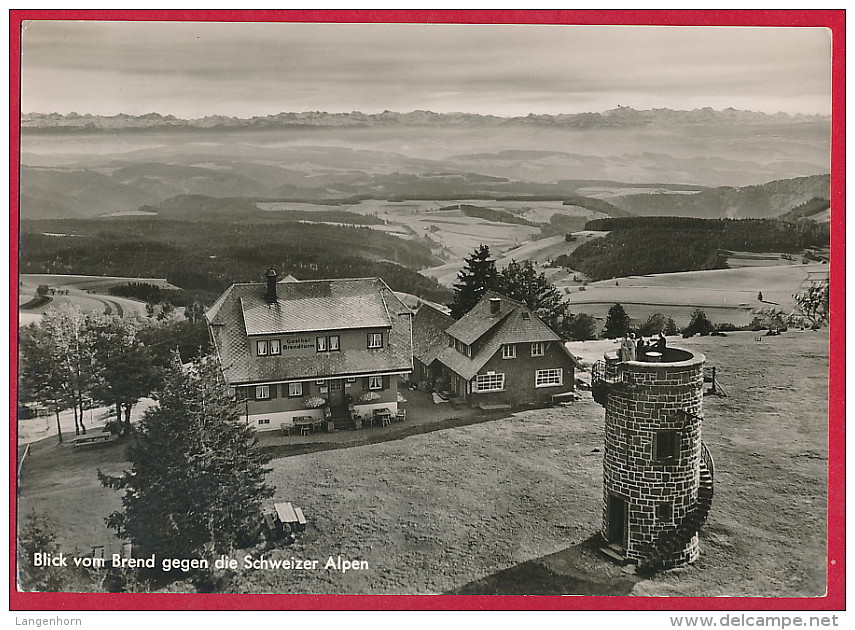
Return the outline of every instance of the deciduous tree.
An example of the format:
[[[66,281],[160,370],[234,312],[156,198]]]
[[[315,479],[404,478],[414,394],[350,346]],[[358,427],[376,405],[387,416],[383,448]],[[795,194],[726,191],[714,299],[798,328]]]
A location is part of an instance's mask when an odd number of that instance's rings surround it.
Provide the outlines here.
[[[805,323],[813,327],[818,327],[828,323],[829,319],[830,285],[827,279],[820,282],[815,282],[805,289],[793,296],[796,306],[796,310],[790,318],[795,323]]]
[[[568,305],[563,299],[561,294],[556,287],[549,282],[543,273],[538,274],[530,260],[526,260],[521,263],[512,260],[497,276],[494,284],[491,288],[508,297],[523,303],[530,309],[554,331],[563,338],[567,338],[569,334],[568,327],[572,317],[568,311]]]
[[[582,312],[572,317],[568,327],[569,339],[578,340],[582,341],[596,338],[596,320],[591,316]]]
[[[689,325],[683,330],[683,335],[688,337],[697,334],[704,336],[715,330],[715,327],[705,314],[703,310],[697,309],[693,311]]]

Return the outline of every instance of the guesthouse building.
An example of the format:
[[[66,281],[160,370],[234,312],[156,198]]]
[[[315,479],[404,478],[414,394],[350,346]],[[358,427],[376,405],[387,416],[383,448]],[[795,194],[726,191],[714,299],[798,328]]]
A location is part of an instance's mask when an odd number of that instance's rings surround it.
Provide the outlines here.
[[[349,417],[348,406],[364,416],[381,407],[397,412],[397,380],[409,375],[413,368],[412,313],[380,278],[294,281],[277,282],[276,270],[267,271],[264,283],[238,283],[228,288],[207,313],[209,330],[226,382],[237,398],[244,402],[244,413],[248,424],[259,430],[269,430],[291,425],[295,418]]]
[[[580,365],[557,335],[525,305],[489,290],[473,309],[456,321],[436,312],[421,313],[422,306],[414,319],[415,361],[417,376],[429,382],[432,388],[473,406],[490,407],[550,403],[575,389],[575,370]]]

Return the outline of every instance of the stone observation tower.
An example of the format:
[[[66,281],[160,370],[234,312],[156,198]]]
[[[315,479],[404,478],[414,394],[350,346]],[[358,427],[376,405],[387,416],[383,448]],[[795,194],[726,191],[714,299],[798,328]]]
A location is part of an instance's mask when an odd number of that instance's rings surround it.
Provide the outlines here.
[[[652,569],[669,568],[696,561],[698,554],[698,532],[707,519],[713,495],[714,463],[702,439],[702,408],[704,355],[677,348],[667,348],[644,356],[647,361],[621,361],[616,352],[610,352],[592,367],[592,392],[596,401],[605,407],[605,442],[603,468],[604,489],[602,534],[608,545],[602,551],[625,562]]]

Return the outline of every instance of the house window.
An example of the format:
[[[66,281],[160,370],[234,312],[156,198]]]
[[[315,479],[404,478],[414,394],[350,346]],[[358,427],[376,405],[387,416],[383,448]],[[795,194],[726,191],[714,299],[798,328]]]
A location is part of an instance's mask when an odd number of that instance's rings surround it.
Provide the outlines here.
[[[558,386],[563,384],[563,369],[559,368],[538,370],[535,373],[535,387],[541,387]]]
[[[672,504],[667,502],[657,503],[656,510],[656,516],[657,520],[662,521],[670,521],[672,518]]]
[[[265,418],[263,419],[259,419],[258,421],[258,425],[260,426],[265,425],[269,425],[271,421],[270,420],[269,418]]]
[[[269,351],[270,355],[281,355],[281,344],[279,339],[274,339],[269,341]]]
[[[357,380],[353,377],[349,377],[345,379],[348,384],[353,383]]]
[[[270,399],[270,390],[268,385],[263,385],[261,386],[256,386],[255,391],[255,396],[257,400],[266,399]]]
[[[531,357],[539,357],[544,356],[544,346],[543,342],[533,342],[531,345]]]
[[[654,454],[656,462],[669,462],[678,458],[679,452],[679,433],[675,430],[664,430],[655,432],[654,445]]]
[[[327,337],[316,337],[316,352],[324,352],[328,351]]]
[[[512,359],[516,358],[516,344],[505,344],[502,348],[502,359]]]
[[[368,386],[369,390],[383,390],[383,380],[382,376],[369,376],[368,379]]]
[[[288,383],[288,397],[299,397],[303,395],[303,383]]]
[[[264,356],[268,355],[268,340],[261,340],[257,342],[257,356]]]
[[[367,339],[367,347],[370,349],[383,348],[383,342],[382,333],[369,333]]]
[[[477,393],[478,392],[503,391],[505,377],[504,373],[495,373],[491,374],[485,374],[477,375],[475,384]]]
[[[329,343],[328,345],[331,352],[340,350],[340,335],[333,335],[328,338]]]

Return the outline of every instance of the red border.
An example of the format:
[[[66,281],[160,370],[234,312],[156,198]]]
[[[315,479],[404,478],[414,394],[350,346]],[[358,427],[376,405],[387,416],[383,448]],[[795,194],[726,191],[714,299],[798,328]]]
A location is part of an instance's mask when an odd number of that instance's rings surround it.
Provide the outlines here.
[[[356,22],[586,24],[827,27],[832,33],[832,135],[831,202],[835,210],[831,219],[831,293],[829,422],[829,495],[827,595],[819,598],[697,598],[488,596],[268,595],[21,593],[15,590],[14,550],[10,555],[10,610],[379,610],[844,610],[845,604],[845,180],[845,10],[591,10],[571,11],[549,10],[364,10],[234,11],[182,10],[174,11],[10,10],[10,273],[12,279],[10,297],[10,348],[13,361],[17,356],[18,189],[20,94],[20,27],[23,20],[96,20]],[[12,423],[10,442],[10,549],[15,550],[16,423]],[[10,418],[16,418],[16,374],[10,371]]]

